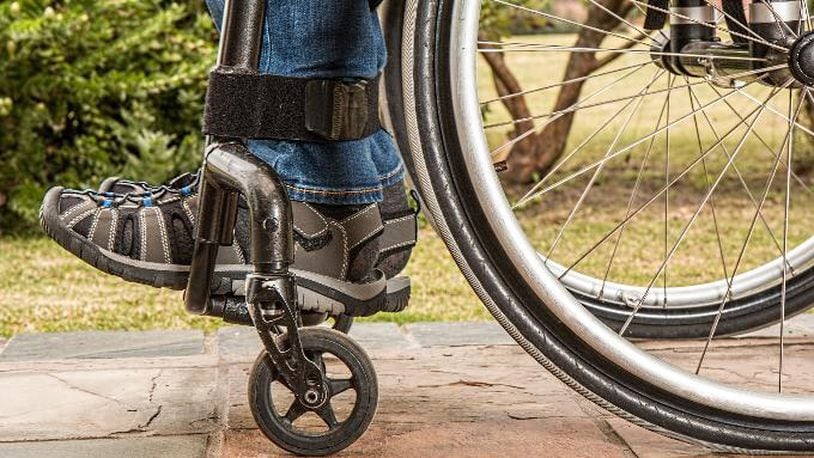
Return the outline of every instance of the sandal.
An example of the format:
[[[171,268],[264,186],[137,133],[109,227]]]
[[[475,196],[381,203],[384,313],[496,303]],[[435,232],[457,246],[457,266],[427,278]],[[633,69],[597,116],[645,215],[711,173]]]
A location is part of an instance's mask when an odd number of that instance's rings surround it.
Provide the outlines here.
[[[134,184],[146,191],[121,195],[109,190],[104,192],[66,190],[57,186],[46,193],[41,212],[41,223],[46,232],[64,248],[100,270],[133,282],[176,289],[185,289],[193,248],[194,223],[197,212],[197,180],[193,179],[180,186],[151,187],[145,183]],[[291,270],[297,275],[301,307],[305,310],[362,316],[382,311],[400,311],[407,305],[410,289],[409,278],[388,277],[374,266],[382,260],[363,253],[387,253],[414,246],[416,238],[415,212],[384,222],[377,204],[355,207],[352,213],[342,218],[332,218],[323,214],[314,205],[292,201],[296,241],[295,262]],[[213,294],[242,295],[245,278],[250,269],[248,254],[248,210],[240,204],[234,244],[219,251]],[[110,190],[122,185],[118,179]]]

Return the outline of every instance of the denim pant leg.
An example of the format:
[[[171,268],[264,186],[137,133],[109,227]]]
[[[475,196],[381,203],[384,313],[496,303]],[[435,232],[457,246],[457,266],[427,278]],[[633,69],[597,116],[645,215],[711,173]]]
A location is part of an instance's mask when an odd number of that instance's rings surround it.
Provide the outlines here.
[[[378,18],[370,9],[368,0],[267,0],[260,68],[261,72],[294,77],[347,78],[373,78],[386,64],[386,49]],[[371,203],[383,200],[382,189],[403,180],[404,169],[392,137],[384,129],[362,140],[321,144],[304,142],[257,140],[250,141],[249,146],[252,153],[275,167],[288,187],[289,196],[294,200],[317,203],[346,205]],[[224,0],[207,0],[207,4],[218,28],[222,21]]]

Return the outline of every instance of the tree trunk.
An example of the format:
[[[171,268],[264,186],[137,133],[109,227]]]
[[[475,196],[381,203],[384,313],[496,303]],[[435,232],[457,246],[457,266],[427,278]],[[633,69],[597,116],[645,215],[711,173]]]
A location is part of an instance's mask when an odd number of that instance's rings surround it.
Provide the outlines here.
[[[511,139],[526,134],[525,138],[511,146],[508,155],[506,176],[512,181],[519,183],[527,183],[546,173],[563,153],[574,119],[574,112],[558,116],[553,122],[543,117],[544,128],[538,133],[528,134],[528,130],[534,130],[534,122],[530,120],[515,123]],[[563,81],[584,77],[589,75],[622,55],[622,53],[612,54],[598,61],[594,52],[575,52],[570,54]],[[491,68],[498,93],[502,96],[521,93],[522,89],[507,66],[502,53],[487,52],[482,54]],[[621,24],[621,20],[593,3],[588,10],[588,15],[585,25],[610,32]],[[566,84],[561,86],[553,110],[555,112],[566,110],[578,102],[584,80]],[[598,48],[607,36],[604,32],[581,28],[575,43],[575,47]],[[514,119],[524,119],[532,116],[523,95],[501,100]],[[625,0],[598,0],[599,4],[621,17],[626,17],[633,5]],[[632,41],[622,46],[629,47],[637,43]]]

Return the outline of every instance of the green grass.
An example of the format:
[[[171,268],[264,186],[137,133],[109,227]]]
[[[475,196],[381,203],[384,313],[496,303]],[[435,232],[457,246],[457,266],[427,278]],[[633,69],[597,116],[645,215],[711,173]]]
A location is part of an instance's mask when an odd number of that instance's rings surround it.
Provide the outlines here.
[[[87,330],[140,330],[166,328],[179,329],[193,328],[211,331],[224,323],[216,319],[191,316],[184,311],[182,293],[128,283],[116,277],[102,273],[73,256],[47,238],[0,238],[0,336],[7,337],[22,332],[53,332]],[[409,309],[399,314],[383,314],[367,320],[404,322],[446,320],[479,320],[488,318],[488,313],[471,291],[438,237],[429,229],[421,231],[421,239],[407,272],[413,279],[413,297]]]

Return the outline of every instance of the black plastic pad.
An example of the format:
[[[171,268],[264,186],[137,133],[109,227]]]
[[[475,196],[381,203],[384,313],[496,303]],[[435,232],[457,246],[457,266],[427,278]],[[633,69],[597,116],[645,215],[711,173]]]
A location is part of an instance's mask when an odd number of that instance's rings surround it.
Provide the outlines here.
[[[210,73],[203,122],[203,132],[208,135],[235,138],[288,140],[314,142],[328,142],[354,140],[367,137],[381,129],[378,110],[379,78],[360,81],[364,88],[361,95],[366,105],[362,107],[351,104],[357,111],[349,115],[332,95],[334,91],[327,91],[326,99],[315,99],[313,89],[309,94],[308,87],[321,80],[286,77],[254,73],[238,73],[217,68]],[[327,126],[329,133],[332,122],[336,136],[314,130],[315,120]],[[326,88],[341,82],[324,80]],[[344,124],[348,124],[350,128],[346,130]]]

